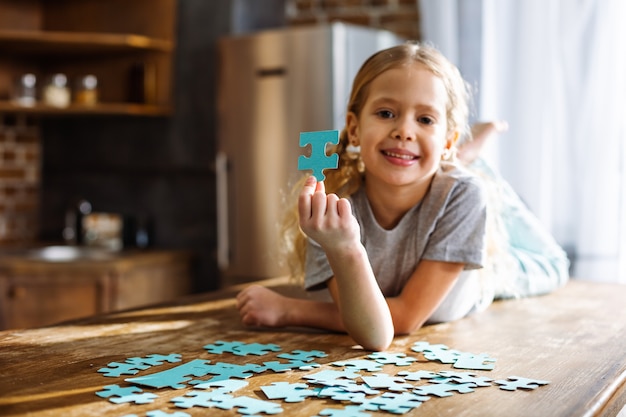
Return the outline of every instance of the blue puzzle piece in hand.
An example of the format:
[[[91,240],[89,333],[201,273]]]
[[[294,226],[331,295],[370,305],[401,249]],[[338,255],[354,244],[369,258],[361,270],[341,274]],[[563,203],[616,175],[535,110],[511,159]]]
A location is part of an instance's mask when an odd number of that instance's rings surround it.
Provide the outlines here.
[[[338,154],[326,155],[326,146],[328,143],[333,144],[339,144],[339,132],[335,130],[326,131],[300,132],[300,146],[302,147],[311,144],[311,155],[307,157],[301,154],[298,159],[298,170],[311,170],[318,181],[322,181],[326,178],[323,172],[326,169],[337,169],[339,158]]]

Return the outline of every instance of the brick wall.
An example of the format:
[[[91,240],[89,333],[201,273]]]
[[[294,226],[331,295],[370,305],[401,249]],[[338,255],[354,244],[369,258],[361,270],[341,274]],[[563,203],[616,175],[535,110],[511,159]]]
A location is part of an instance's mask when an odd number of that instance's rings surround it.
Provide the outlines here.
[[[408,39],[420,39],[418,6],[416,0],[286,0],[286,12],[289,23],[293,25],[317,23],[325,23],[335,21],[343,21],[349,23],[385,29],[396,33]]]
[[[40,135],[36,123],[25,116],[11,117],[0,114],[0,243],[22,243],[34,241],[37,237],[38,231],[38,215],[40,176],[41,168]]]

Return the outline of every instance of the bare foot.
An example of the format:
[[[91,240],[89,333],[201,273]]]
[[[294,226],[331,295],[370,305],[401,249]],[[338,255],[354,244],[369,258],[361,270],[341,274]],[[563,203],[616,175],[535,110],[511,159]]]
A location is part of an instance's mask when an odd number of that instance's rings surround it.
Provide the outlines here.
[[[483,122],[474,124],[471,129],[472,139],[463,143],[458,149],[457,156],[461,163],[467,165],[473,162],[480,154],[483,147],[489,138],[508,130],[508,123],[505,121],[492,121],[490,122]]]

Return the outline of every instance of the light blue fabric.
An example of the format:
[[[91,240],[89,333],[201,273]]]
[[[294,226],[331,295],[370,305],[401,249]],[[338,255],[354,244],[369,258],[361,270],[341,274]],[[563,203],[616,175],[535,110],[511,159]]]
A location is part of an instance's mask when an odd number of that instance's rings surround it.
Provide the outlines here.
[[[505,285],[496,285],[496,298],[505,298],[535,296],[548,293],[565,284],[569,278],[569,267],[570,263],[566,253],[530,210],[513,189],[503,178],[482,159],[477,159],[469,166],[470,170],[481,176],[494,193],[495,200],[495,212],[504,227],[508,247],[502,252],[510,254],[512,260],[509,265],[517,270],[511,271],[506,271],[510,282],[500,283]]]

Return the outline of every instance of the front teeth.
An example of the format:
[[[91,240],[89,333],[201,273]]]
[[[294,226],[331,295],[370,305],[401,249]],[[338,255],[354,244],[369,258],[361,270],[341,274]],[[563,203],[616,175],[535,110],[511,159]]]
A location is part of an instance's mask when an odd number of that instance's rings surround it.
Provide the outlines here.
[[[414,159],[414,156],[410,155],[402,154],[398,154],[391,152],[385,151],[384,153],[388,156],[392,157],[406,160],[410,160]]]

